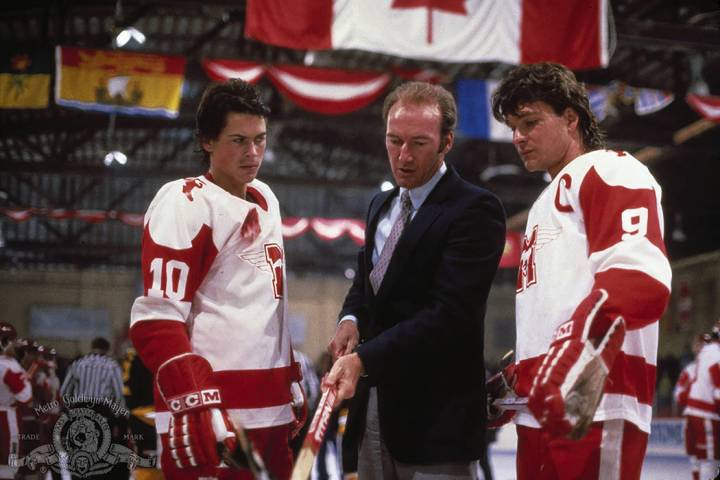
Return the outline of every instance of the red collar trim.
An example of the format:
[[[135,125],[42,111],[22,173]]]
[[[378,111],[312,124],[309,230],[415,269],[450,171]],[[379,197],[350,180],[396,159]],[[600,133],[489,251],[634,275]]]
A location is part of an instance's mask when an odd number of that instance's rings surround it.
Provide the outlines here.
[[[249,201],[252,201],[260,206],[264,211],[268,211],[268,204],[266,200],[262,194],[258,190],[253,187],[248,185],[246,191],[246,195]]]

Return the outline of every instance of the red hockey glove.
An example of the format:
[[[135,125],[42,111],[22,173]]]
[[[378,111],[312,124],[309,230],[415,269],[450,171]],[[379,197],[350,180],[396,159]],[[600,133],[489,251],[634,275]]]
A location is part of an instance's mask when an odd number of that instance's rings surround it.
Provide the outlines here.
[[[680,415],[683,411],[686,408],[689,395],[689,389],[681,391],[678,396],[676,401]]]
[[[711,379],[713,386],[713,395],[716,413],[720,413],[720,363],[716,363],[710,367],[709,371]],[[686,399],[689,392],[689,386],[686,395]]]
[[[295,418],[291,431],[291,439],[295,438],[300,432],[307,420],[308,414],[308,410],[307,399],[304,390],[299,382],[294,382],[291,384],[292,402],[292,407]]]
[[[235,449],[236,440],[233,427],[222,407],[222,401],[219,389],[211,386],[212,369],[207,360],[196,354],[186,353],[171,358],[158,368],[156,376],[157,386],[162,397],[172,414],[169,427],[169,453],[179,468],[202,466],[217,466],[220,462],[218,447],[225,447],[231,451]]]
[[[512,363],[486,381],[487,405],[487,427],[493,429],[498,428],[510,422],[514,417],[516,413],[516,409],[507,409],[496,405],[496,401],[516,396],[514,388],[517,379],[516,368],[516,364]]]
[[[552,434],[566,436],[572,439],[580,439],[587,433],[602,395],[607,375],[622,345],[625,334],[625,323],[622,317],[595,316],[609,296],[604,289],[592,291],[578,307],[571,320],[559,326],[554,338],[534,380],[528,400],[528,407],[541,425]]]

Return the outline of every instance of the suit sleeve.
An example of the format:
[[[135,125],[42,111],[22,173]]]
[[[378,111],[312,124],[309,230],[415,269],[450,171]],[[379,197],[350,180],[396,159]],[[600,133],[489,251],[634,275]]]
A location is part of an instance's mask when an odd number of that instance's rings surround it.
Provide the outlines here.
[[[608,292],[608,299],[597,314],[600,320],[596,325],[608,325],[616,316],[622,316],[625,320],[628,330],[640,329],[658,320],[665,310],[670,294],[670,267],[666,255],[662,229],[662,211],[660,207],[659,188],[645,168],[633,159],[626,167],[605,167],[610,163],[594,165],[584,177],[579,192],[579,200],[587,235],[589,258],[595,281],[593,288],[602,288]],[[628,156],[622,152],[608,152],[608,155]]]
[[[503,251],[505,240],[505,215],[499,201],[491,194],[479,194],[466,202],[462,212],[449,227],[440,256],[440,265],[427,292],[418,292],[423,298],[418,298],[426,305],[410,318],[396,324],[376,337],[358,346],[357,350],[366,372],[373,382],[392,381],[416,361],[424,359],[440,358],[468,343],[468,338],[482,335],[482,318],[489,291]]]

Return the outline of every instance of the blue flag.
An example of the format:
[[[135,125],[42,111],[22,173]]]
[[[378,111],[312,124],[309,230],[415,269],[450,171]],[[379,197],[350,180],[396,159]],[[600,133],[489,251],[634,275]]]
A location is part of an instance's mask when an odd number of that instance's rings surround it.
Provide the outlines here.
[[[502,142],[512,142],[512,131],[505,125],[497,121],[492,115],[490,98],[499,81],[489,80],[459,79],[456,85],[456,96],[458,104],[458,129],[460,134],[467,137]]]

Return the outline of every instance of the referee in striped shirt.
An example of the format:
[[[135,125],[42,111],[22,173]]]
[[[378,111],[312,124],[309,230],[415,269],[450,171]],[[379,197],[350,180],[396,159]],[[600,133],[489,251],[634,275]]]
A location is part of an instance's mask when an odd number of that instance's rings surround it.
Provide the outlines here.
[[[91,352],[72,363],[63,382],[60,393],[62,397],[74,398],[82,402],[81,398],[94,399],[98,402],[107,399],[118,406],[125,407],[125,402],[122,389],[123,385],[122,372],[118,363],[107,355],[110,349],[110,343],[104,338],[100,337],[93,340],[91,344]],[[72,399],[70,403],[75,403]]]
[[[73,362],[69,368],[60,391],[61,397],[66,408],[71,410],[79,407],[89,408],[106,419],[111,430],[112,443],[126,445],[127,441],[122,435],[126,433],[128,412],[123,394],[122,372],[118,363],[108,355],[110,344],[105,338],[99,337],[92,340],[90,353]],[[129,471],[125,463],[119,463],[114,466],[111,471],[104,474],[102,478],[127,480],[129,476]]]

